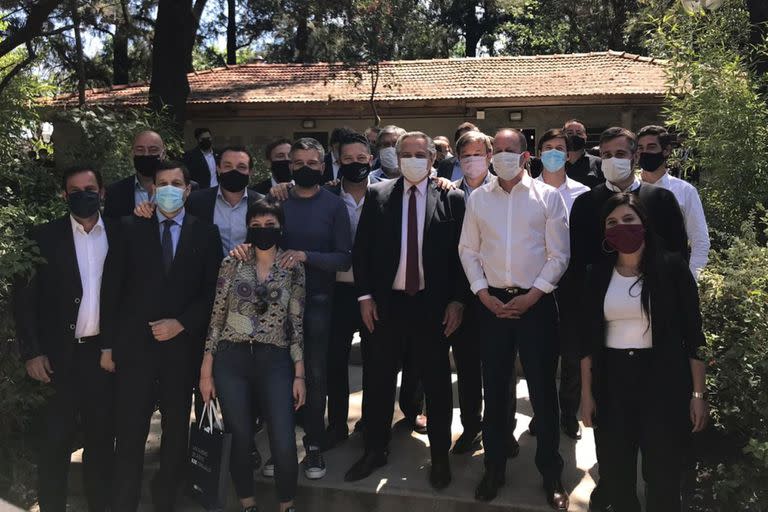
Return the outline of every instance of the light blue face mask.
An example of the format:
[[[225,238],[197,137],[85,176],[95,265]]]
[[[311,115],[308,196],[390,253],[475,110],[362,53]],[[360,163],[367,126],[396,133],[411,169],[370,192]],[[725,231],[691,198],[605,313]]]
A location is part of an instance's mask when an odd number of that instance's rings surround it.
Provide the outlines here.
[[[543,165],[546,170],[553,173],[558,171],[564,167],[567,159],[566,153],[560,150],[552,149],[553,150],[544,151],[541,155],[541,160]]]
[[[169,185],[156,188],[154,198],[157,205],[160,210],[167,213],[174,212],[182,208],[184,205],[185,200],[184,195],[185,189],[170,185]]]

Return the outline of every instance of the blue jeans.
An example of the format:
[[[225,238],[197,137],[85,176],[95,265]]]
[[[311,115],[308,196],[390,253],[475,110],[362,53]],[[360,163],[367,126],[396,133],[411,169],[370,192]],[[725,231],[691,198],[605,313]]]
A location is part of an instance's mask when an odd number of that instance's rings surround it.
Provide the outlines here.
[[[304,316],[304,362],[305,366],[307,395],[303,413],[305,434],[304,441],[304,446],[315,446],[319,448],[325,446],[325,416],[327,389],[327,355],[330,336],[331,312],[331,296],[327,294],[316,294],[306,296]]]
[[[275,463],[275,474],[277,497],[280,502],[290,502],[295,497],[298,474],[298,464],[295,440],[294,407],[293,392],[294,364],[287,349],[265,344],[232,343],[221,341],[214,357],[213,370],[215,384],[226,428],[232,435],[230,471],[238,497],[242,499],[254,496],[253,473],[250,456],[254,431],[254,420],[252,416],[253,396],[258,399],[267,425],[271,455]]]

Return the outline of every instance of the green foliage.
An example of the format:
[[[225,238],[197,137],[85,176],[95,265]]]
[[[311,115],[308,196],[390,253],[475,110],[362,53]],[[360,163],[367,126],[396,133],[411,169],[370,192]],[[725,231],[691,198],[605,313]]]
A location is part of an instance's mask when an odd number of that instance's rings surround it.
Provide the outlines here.
[[[734,240],[730,247],[714,252],[699,281],[705,333],[707,340],[706,355],[709,362],[707,383],[715,428],[741,449],[732,459],[709,462],[702,472],[711,475],[712,495],[721,510],[766,510],[768,506],[768,396],[768,295],[768,247],[763,243],[759,243],[754,228],[754,216],[750,216],[743,224],[741,237]]]
[[[768,111],[765,99],[760,92],[760,82],[749,68],[749,19],[743,0],[726,0],[720,9],[696,14],[687,14],[678,6],[666,10],[648,9],[645,21],[648,31],[648,44],[652,54],[669,59],[668,76],[670,87],[664,110],[666,122],[681,134],[691,157],[684,161],[685,171],[699,170],[702,177],[700,189],[710,226],[717,234],[716,243],[722,243],[729,233],[738,233],[740,225],[758,202],[764,202],[768,194]]]

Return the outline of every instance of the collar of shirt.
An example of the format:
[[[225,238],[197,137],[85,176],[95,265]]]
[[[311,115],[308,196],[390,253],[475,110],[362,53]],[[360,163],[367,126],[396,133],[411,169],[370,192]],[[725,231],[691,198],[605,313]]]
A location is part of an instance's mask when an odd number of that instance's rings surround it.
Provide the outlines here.
[[[229,206],[231,207],[230,203],[224,198],[223,193],[220,186],[219,185],[217,192],[217,199],[221,199],[223,201]],[[248,195],[248,187],[245,187],[243,195],[239,202],[247,201]]]
[[[97,229],[101,230],[105,230],[105,225],[100,214],[97,222],[90,233],[86,233],[82,225],[70,214],[70,218],[73,234],[79,233],[86,236],[90,235],[92,233]]]
[[[353,204],[360,208],[363,204],[365,199],[365,195],[362,196],[359,203],[355,200],[354,196],[346,191],[343,185],[344,181],[342,180],[340,187],[340,196],[344,201],[346,203]],[[366,178],[367,182],[367,186],[370,186],[370,179]]]
[[[557,187],[557,190],[561,191],[565,189],[571,189],[580,185],[580,183],[570,178],[566,174],[565,180],[561,186]],[[541,182],[546,183],[543,178],[543,174],[534,179]]]
[[[635,176],[633,182],[627,188],[623,190],[608,181],[605,182],[606,187],[610,190],[617,193],[626,192],[632,192],[639,188],[641,184],[640,179]]]
[[[530,176],[526,170],[521,170],[522,176],[520,181],[514,186],[512,190],[517,189],[520,185],[526,188],[530,188],[532,184],[533,180]],[[495,179],[491,188],[500,190],[506,193],[506,191],[501,187],[499,179]]]
[[[143,186],[139,180],[138,177],[135,176],[135,190],[141,191],[146,193],[148,194],[149,193]]]
[[[182,226],[185,215],[185,209],[183,206],[181,210],[173,217],[169,219],[179,226]],[[158,223],[162,225],[162,222],[169,218],[164,215],[157,208],[156,214],[158,221]]]
[[[409,189],[415,187],[421,196],[425,196],[428,183],[429,179],[425,179],[418,183],[419,184],[414,185],[404,179],[403,178],[404,184],[404,194],[407,196]]]
[[[664,174],[655,184],[664,188],[669,188],[670,181],[670,176],[666,170]]]
[[[462,178],[460,186],[460,189],[464,191],[468,195],[479,187],[489,183],[491,175],[489,171],[485,176],[483,182],[479,186],[474,188],[470,187],[468,183],[466,182],[466,178]]]

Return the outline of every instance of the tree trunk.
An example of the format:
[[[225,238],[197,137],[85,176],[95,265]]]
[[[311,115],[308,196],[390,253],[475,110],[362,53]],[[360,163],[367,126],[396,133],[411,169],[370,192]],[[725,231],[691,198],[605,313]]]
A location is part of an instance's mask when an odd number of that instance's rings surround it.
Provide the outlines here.
[[[236,0],[227,0],[228,9],[227,38],[227,59],[226,61],[228,65],[233,65],[237,64],[237,48],[236,15]]]
[[[186,67],[188,73],[194,71],[192,63],[192,52],[196,43],[196,37],[201,17],[206,4],[208,0],[195,0],[194,4],[191,11],[191,16],[188,20],[186,31],[184,33],[189,50],[186,59]],[[188,5],[188,2],[182,2],[183,4]]]
[[[300,3],[299,11],[297,13],[297,25],[295,39],[295,52],[294,61],[298,63],[303,63],[308,62],[308,49],[309,33],[308,20],[309,12],[306,3]]]
[[[763,44],[768,34],[765,24],[768,22],[768,3],[764,0],[747,0],[746,2],[750,17],[751,26],[750,39],[751,44],[758,46]],[[765,75],[768,71],[768,58],[762,55],[758,55],[754,60],[753,64],[756,71],[759,75]]]
[[[80,15],[77,0],[71,0],[71,12],[74,28],[73,27],[76,53],[76,67],[78,94],[78,104],[81,108],[85,104],[86,98],[85,94],[86,84],[85,66],[81,33],[80,28]]]
[[[175,121],[177,129],[181,132],[184,126],[186,101],[190,91],[187,76],[196,29],[192,33],[192,27],[197,25],[194,20],[191,0],[159,0],[158,4],[152,54],[152,72],[149,93],[150,108],[158,113],[165,108]],[[185,33],[188,37],[178,37]]]
[[[120,85],[129,83],[130,60],[129,55],[129,38],[130,22],[127,3],[127,0],[121,0],[121,4],[122,8],[120,17],[120,21],[116,23],[115,33],[113,37],[113,84]]]

